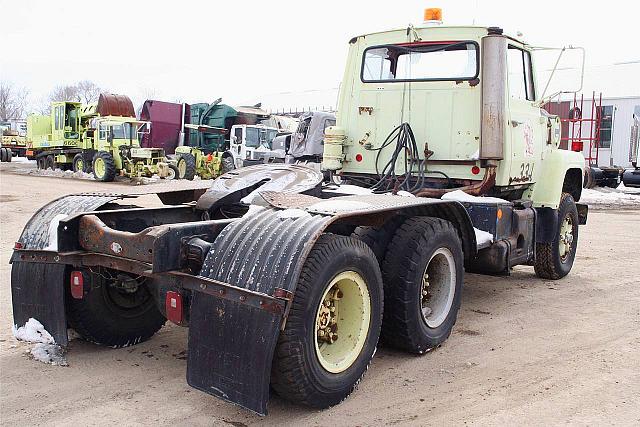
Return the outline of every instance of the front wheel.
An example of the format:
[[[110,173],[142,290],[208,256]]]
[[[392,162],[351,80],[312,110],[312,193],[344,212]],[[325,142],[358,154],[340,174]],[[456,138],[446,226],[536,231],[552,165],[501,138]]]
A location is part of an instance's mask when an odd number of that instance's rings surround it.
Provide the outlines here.
[[[456,321],[460,305],[463,279],[463,254],[460,239],[456,229],[450,222],[439,218],[425,217],[415,217],[407,220],[398,228],[387,250],[382,268],[385,293],[385,309],[382,333],[384,342],[398,348],[414,353],[421,354],[439,345],[448,338]]]
[[[574,199],[569,193],[562,193],[561,200],[558,210],[558,223],[556,229],[554,240],[549,243],[536,243],[536,250],[535,273],[540,278],[556,280],[565,276],[570,272],[575,258],[578,240],[578,214]]]
[[[115,161],[110,153],[103,151],[101,151],[96,153],[93,159],[93,173],[96,180],[105,182],[109,182],[114,180],[116,173]]]
[[[285,329],[281,334],[277,346],[272,368],[272,387],[280,396],[291,401],[318,408],[330,407],[345,399],[353,390],[364,374],[375,352],[382,320],[383,294],[381,273],[374,254],[366,244],[353,238],[326,234],[320,238],[307,258],[303,267]]]

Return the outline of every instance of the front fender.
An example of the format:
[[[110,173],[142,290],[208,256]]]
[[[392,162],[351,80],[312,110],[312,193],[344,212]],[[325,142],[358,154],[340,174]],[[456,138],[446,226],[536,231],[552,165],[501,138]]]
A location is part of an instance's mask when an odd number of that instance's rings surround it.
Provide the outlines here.
[[[585,161],[581,153],[566,150],[554,149],[543,153],[537,180],[524,194],[524,198],[532,201],[534,206],[538,208],[549,208],[556,209],[558,208],[563,188],[564,179],[566,174],[569,169],[579,169],[584,173]]]

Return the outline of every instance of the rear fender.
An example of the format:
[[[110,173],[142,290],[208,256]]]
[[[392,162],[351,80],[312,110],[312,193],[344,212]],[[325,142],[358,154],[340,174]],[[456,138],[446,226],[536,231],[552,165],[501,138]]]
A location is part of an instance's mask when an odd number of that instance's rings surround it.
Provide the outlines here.
[[[350,196],[325,200],[307,195],[265,192],[260,194],[268,208],[257,209],[225,227],[217,237],[205,259],[199,275],[270,296],[289,296],[292,300],[299,276],[307,256],[322,233],[334,223],[347,222],[358,224],[370,224],[395,214],[424,215],[438,203],[446,213],[445,205],[459,216],[465,239],[475,246],[473,227],[464,207],[460,203],[424,198],[408,198],[396,196]],[[195,291],[191,307],[188,350],[187,381],[193,387],[263,415],[267,412],[271,365],[280,330],[285,326],[287,313],[279,315]]]
[[[23,325],[31,318],[38,320],[53,337],[57,344],[65,346],[68,342],[65,308],[65,287],[68,273],[66,264],[40,263],[36,259],[22,260],[14,255],[12,259],[11,286],[14,324],[19,327]],[[57,251],[58,222],[67,217],[85,211],[93,211],[108,203],[121,197],[117,195],[72,195],[57,199],[39,209],[27,223],[18,241],[22,248],[28,250]]]

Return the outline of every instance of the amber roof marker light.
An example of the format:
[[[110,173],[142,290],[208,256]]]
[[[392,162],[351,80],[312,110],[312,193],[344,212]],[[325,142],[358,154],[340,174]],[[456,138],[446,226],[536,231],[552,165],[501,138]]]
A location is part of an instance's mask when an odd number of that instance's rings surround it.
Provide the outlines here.
[[[423,22],[425,24],[432,24],[439,25],[443,23],[442,16],[442,8],[425,8],[424,11],[424,17]]]

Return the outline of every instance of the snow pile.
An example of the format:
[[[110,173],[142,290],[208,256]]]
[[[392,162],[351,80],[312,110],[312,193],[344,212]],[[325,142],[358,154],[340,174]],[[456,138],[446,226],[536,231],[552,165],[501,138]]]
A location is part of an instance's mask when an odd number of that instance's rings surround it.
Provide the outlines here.
[[[69,365],[64,357],[64,350],[56,344],[53,338],[39,321],[31,317],[24,326],[18,327],[15,324],[12,329],[14,337],[21,341],[36,343],[34,347],[29,351],[34,359],[44,363],[49,363],[53,365],[65,366]]]
[[[602,207],[612,206],[613,207],[640,207],[640,189],[628,188],[622,184],[616,188],[600,187],[589,189],[584,188],[581,195],[580,202],[586,204],[593,206]]]
[[[451,192],[446,193],[440,198],[443,200],[452,200],[461,202],[478,203],[510,203],[503,199],[491,197],[484,197],[474,196],[467,193],[461,190],[456,190]]]
[[[77,178],[82,179],[93,180],[94,178],[93,174],[85,173],[87,172],[79,171],[75,172],[71,170],[64,171],[60,169],[50,170],[52,169],[32,169],[27,172],[28,175],[43,176],[65,178]]]
[[[493,235],[490,233],[479,229],[474,227],[475,236],[476,240],[477,248],[479,250],[489,246],[493,243]]]

